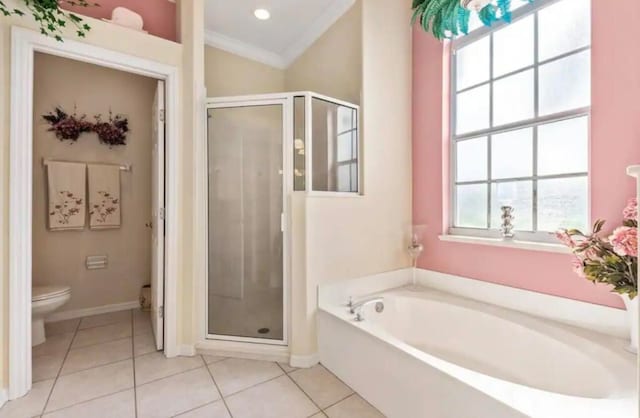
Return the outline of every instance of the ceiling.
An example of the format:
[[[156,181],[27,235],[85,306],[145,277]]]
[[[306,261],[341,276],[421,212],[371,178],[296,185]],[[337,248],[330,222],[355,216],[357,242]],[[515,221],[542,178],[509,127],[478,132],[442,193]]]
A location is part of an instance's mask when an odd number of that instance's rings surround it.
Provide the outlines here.
[[[354,0],[206,0],[205,21],[205,40],[207,44],[278,68],[286,68],[298,57],[356,2]],[[264,21],[258,20],[253,13],[256,8],[266,8],[271,14],[271,19]]]

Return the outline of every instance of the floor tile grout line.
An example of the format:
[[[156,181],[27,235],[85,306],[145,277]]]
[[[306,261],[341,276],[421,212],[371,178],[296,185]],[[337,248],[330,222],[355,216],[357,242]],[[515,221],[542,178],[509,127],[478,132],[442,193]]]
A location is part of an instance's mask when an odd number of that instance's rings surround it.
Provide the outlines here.
[[[120,341],[134,337],[132,336],[128,336],[126,337],[118,338],[111,340],[98,343],[92,344],[87,345],[73,348],[71,344],[70,349],[69,351],[75,351],[92,347],[96,347],[96,346],[108,344]]]
[[[118,338],[112,340],[100,342],[99,343],[84,345],[80,347],[70,347],[69,351],[72,351],[81,350],[85,348],[94,347],[98,345],[100,345],[114,343],[118,341],[126,340],[128,338],[132,338],[133,336],[134,335],[129,335],[131,336]]]
[[[335,406],[340,403],[355,395],[357,395],[357,393],[351,389],[352,392],[348,395],[333,403],[322,409],[323,412],[332,407]]]
[[[48,395],[46,400],[42,409],[41,416],[45,414],[47,407],[49,403],[54,390],[60,377],[60,374],[63,368],[68,356],[71,349],[72,344],[76,337],[81,321],[79,321],[74,332],[74,334],[68,346],[63,360],[57,373]],[[33,371],[32,374],[33,376]]]
[[[123,319],[111,322],[105,323],[99,325],[95,325],[87,327],[82,328],[78,328],[78,331],[82,331],[92,329],[103,327],[110,326],[121,323],[130,322],[132,318],[130,319]],[[81,320],[79,326],[83,325],[82,324],[82,320],[90,317],[83,317],[85,318],[80,318]]]
[[[133,357],[129,357],[123,359],[111,361],[107,363],[101,364],[84,369],[65,374],[60,374],[60,377],[65,377],[70,376],[91,370],[102,367],[109,366],[129,360],[133,360]],[[61,368],[61,372],[64,367],[64,363],[62,367]]]
[[[82,328],[79,328],[78,331],[82,331],[97,328],[114,325],[119,323],[123,323],[131,321],[132,317],[131,319],[123,319],[111,322],[109,322],[97,325],[90,326]],[[82,320],[90,317],[85,317],[83,318],[79,318],[81,319],[80,326],[82,325]],[[122,312],[124,311],[120,311],[118,312]],[[133,315],[130,316],[133,317]]]
[[[106,394],[88,399],[60,408],[49,411],[45,414],[43,412],[43,416],[51,413],[58,412],[91,402],[114,395],[123,393],[133,389],[133,387],[127,387],[112,393]]]
[[[313,404],[319,410],[313,413],[313,415],[317,414],[318,411],[323,413],[323,410],[315,401],[289,374],[285,372],[285,375],[293,382],[295,386],[299,388],[302,392]],[[279,364],[278,365],[284,372],[284,368]]]
[[[135,356],[135,344],[134,323],[135,319],[134,318],[133,310],[131,310],[131,325],[132,335],[131,339],[132,361],[133,385],[134,395],[134,412],[135,418],[138,418],[137,389],[136,379]]]
[[[175,415],[173,415],[169,418],[177,418],[181,416],[182,415],[192,412],[205,407],[222,401],[222,398],[215,400],[204,404],[179,413]]]
[[[222,395],[222,392],[221,394],[225,399],[254,388],[263,384],[268,383],[272,381],[282,377],[286,375],[286,372],[285,374],[281,374],[277,376],[270,378],[267,380],[257,383],[254,384],[241,390],[231,393],[227,395]]]
[[[99,345],[105,344],[133,337],[133,333],[132,335],[117,338],[109,340],[96,343],[89,344],[78,347],[73,348],[70,350],[74,350],[83,349],[89,347],[93,347]],[[75,341],[75,337],[74,335],[74,339]],[[72,344],[73,346],[73,341]]]
[[[200,355],[200,356],[205,364],[205,367],[213,382],[220,396],[220,399],[223,403],[230,417],[233,418],[233,415],[227,403],[225,398],[222,393],[222,392],[213,375],[213,374],[210,369],[209,366],[204,358],[204,356]]]
[[[158,378],[154,379],[144,383],[142,383],[138,386],[136,387],[142,387],[155,382],[172,377],[173,377],[189,372],[199,369],[203,366],[203,365],[199,365],[199,366],[179,371],[180,372],[172,373],[171,374]],[[205,364],[204,367],[206,367],[206,365]],[[156,351],[159,352],[161,351]]]

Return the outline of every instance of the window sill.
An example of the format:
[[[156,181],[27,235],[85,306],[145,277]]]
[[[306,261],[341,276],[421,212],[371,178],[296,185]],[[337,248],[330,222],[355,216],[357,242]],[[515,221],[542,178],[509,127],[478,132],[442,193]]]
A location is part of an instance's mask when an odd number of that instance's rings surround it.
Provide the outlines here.
[[[492,238],[475,237],[455,235],[440,235],[439,238],[441,241],[458,243],[482,245],[507,248],[535,251],[556,253],[563,254],[571,254],[571,250],[563,245],[559,244],[548,243],[527,241],[507,240]]]
[[[365,196],[357,192],[336,192],[314,191],[310,191],[306,192],[302,191],[298,193],[305,193],[308,197],[317,198],[361,198]]]
[[[632,166],[628,167],[627,172],[628,175],[633,177],[640,178],[640,165],[634,165],[636,166]]]

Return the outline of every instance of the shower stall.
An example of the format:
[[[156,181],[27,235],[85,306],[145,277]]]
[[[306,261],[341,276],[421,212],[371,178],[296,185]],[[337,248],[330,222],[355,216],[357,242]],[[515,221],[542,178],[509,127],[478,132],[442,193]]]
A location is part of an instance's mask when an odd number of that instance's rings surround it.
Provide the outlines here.
[[[315,194],[360,194],[360,160],[359,109],[357,105],[309,92],[297,92],[267,95],[216,98],[207,100],[207,144],[208,196],[207,202],[208,266],[206,285],[206,339],[286,346],[289,340],[289,306],[291,275],[290,239],[292,227],[288,207],[292,193]]]

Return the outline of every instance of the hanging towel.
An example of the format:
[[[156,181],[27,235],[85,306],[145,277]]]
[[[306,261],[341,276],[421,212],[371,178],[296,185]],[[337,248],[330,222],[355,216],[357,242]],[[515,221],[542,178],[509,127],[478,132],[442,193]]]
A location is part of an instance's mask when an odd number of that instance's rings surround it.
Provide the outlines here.
[[[78,163],[56,162],[50,161],[47,166],[48,178],[48,209],[49,229],[52,231],[75,230],[81,230],[85,228],[86,210],[86,164]]]
[[[120,228],[121,224],[120,181],[120,166],[91,164],[88,167],[89,202],[90,224],[90,229],[105,229]]]

